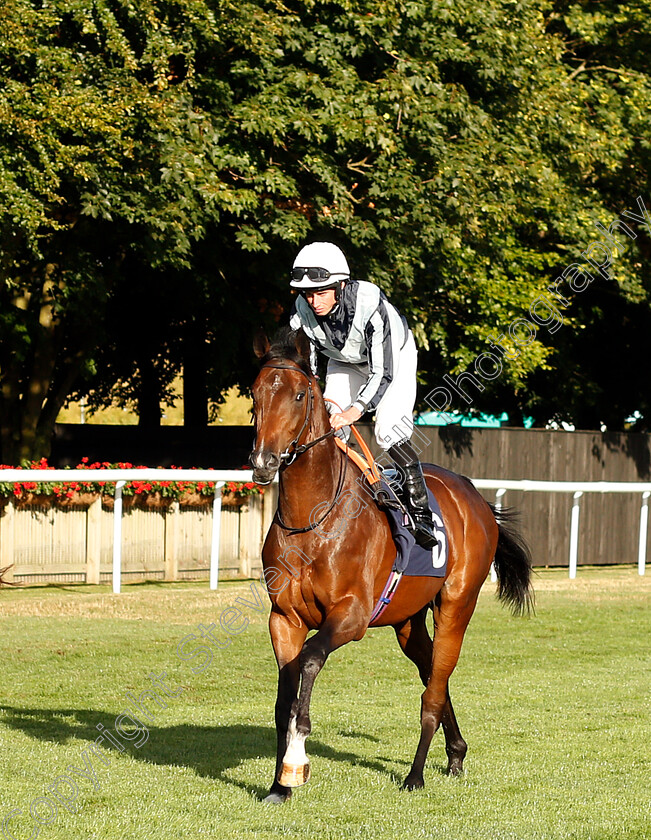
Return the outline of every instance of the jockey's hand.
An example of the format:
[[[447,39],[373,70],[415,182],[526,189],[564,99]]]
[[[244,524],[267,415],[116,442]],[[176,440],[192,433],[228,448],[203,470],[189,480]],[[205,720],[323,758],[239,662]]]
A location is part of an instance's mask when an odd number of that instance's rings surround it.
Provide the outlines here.
[[[332,414],[329,419],[331,427],[336,431],[343,427],[348,426],[360,419],[363,413],[353,406],[349,408],[344,412]]]

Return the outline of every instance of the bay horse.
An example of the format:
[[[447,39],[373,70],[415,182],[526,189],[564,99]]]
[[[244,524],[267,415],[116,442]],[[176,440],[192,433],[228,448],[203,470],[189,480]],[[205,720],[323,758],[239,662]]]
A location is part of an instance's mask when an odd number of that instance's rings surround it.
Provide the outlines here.
[[[386,514],[361,489],[361,472],[335,444],[325,402],[309,364],[309,341],[303,332],[282,329],[272,343],[260,333],[253,347],[262,365],[252,388],[255,440],[250,458],[255,482],[268,485],[280,470],[278,507],[262,549],[265,583],[271,602],[269,629],[279,672],[276,703],[277,757],[274,780],[265,802],[276,804],[288,800],[293,788],[305,783],[310,776],[305,741],[311,730],[310,699],[316,678],[331,653],[348,642],[361,640],[367,632],[374,608],[392,571],[396,550]],[[403,653],[415,663],[425,688],[421,704],[421,733],[414,760],[402,787],[410,790],[424,787],[423,770],[431,741],[440,724],[444,729],[449,774],[461,774],[467,746],[459,731],[447,684],[458,660],[463,637],[493,560],[497,574],[499,598],[519,613],[532,607],[531,560],[526,543],[506,523],[507,515],[494,510],[467,479],[437,466],[425,466],[426,481],[440,505],[448,540],[448,559],[445,577],[403,577],[390,603],[374,626],[392,626]],[[435,632],[432,642],[425,622],[429,608],[433,611]]]

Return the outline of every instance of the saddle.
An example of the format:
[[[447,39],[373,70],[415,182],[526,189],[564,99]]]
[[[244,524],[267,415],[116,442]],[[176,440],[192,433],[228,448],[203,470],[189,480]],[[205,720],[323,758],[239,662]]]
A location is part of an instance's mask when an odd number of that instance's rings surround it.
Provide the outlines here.
[[[403,575],[410,576],[421,576],[444,577],[446,573],[447,561],[447,537],[439,505],[432,492],[428,489],[429,502],[438,539],[438,545],[433,549],[425,549],[418,545],[411,530],[412,523],[408,511],[391,486],[390,482],[393,477],[388,473],[397,471],[379,470],[367,445],[355,427],[351,426],[352,430],[362,450],[363,456],[351,449],[339,437],[335,437],[335,442],[344,452],[361,470],[367,482],[369,490],[379,507],[384,509],[390,525],[396,550],[396,555],[390,575],[372,614],[369,625],[376,625],[391,602]]]
[[[409,575],[444,576],[447,562],[447,536],[439,504],[431,489],[427,489],[429,504],[438,541],[437,545],[432,549],[422,548],[416,541],[413,533],[414,527],[408,510],[392,486],[397,474],[397,470],[378,468],[368,447],[356,428],[352,426],[352,430],[362,450],[363,456],[348,447],[339,437],[335,437],[335,442],[361,470],[367,482],[368,489],[380,509],[384,510],[390,524],[397,554],[393,569],[396,573]]]

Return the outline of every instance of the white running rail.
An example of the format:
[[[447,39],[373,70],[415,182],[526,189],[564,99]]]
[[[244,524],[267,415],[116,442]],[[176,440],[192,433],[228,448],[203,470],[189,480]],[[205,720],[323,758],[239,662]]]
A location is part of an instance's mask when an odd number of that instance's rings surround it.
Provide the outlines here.
[[[0,470],[0,481],[9,483],[32,482],[100,482],[115,483],[112,580],[114,593],[119,593],[121,586],[122,527],[122,488],[128,481],[204,481],[215,482],[217,491],[227,482],[251,482],[251,470],[151,469],[15,470]],[[473,484],[480,490],[489,489],[496,490],[495,506],[501,508],[504,494],[509,490],[539,492],[573,493],[570,534],[569,577],[576,578],[578,559],[578,544],[581,496],[586,493],[636,493],[641,495],[638,564],[638,575],[645,575],[649,506],[651,494],[651,482],[589,482],[489,479],[472,479]],[[221,516],[221,493],[216,491],[213,506],[210,569],[210,589],[217,589],[219,570],[219,547]]]
[[[153,482],[172,481],[200,481],[215,482],[215,492],[213,508],[209,581],[211,589],[217,589],[219,570],[219,551],[221,520],[221,489],[226,482],[252,482],[252,472],[248,470],[224,470],[168,469],[149,468],[151,469],[109,469],[95,470],[91,469],[49,470],[0,470],[0,481],[9,483],[36,482],[98,482],[115,483],[115,498],[113,516],[112,584],[114,593],[121,593],[122,541],[122,489],[128,481],[149,481]]]
[[[576,577],[578,558],[578,546],[580,511],[580,500],[584,493],[637,493],[641,495],[640,523],[638,549],[638,575],[645,575],[647,537],[648,529],[648,501],[651,494],[651,482],[607,482],[603,481],[589,482],[487,479],[473,479],[473,484],[479,489],[496,489],[496,507],[501,507],[501,500],[506,490],[573,493],[570,533],[569,576],[572,580]]]

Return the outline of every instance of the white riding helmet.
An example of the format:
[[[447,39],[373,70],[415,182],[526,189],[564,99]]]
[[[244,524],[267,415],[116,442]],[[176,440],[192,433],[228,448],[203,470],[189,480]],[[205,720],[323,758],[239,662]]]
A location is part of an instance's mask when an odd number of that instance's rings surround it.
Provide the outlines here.
[[[293,264],[291,287],[301,291],[339,287],[340,281],[350,279],[350,270],[345,256],[339,247],[329,242],[314,242],[302,248],[299,252]]]

